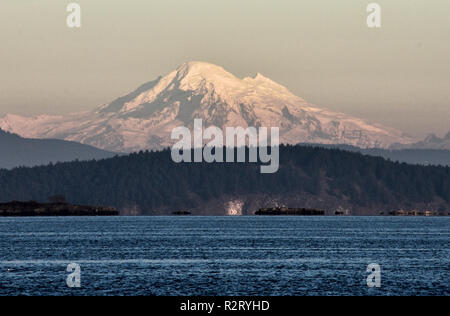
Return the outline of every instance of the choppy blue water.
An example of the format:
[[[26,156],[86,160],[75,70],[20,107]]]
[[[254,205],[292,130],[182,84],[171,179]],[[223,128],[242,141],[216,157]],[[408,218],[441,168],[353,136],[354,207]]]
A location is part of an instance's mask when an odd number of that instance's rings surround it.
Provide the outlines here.
[[[450,218],[350,217],[103,217],[97,218],[80,217],[76,218],[0,218],[0,295],[277,295],[448,295],[450,279]],[[67,265],[73,262],[81,266],[81,288],[70,288],[66,285]],[[370,262],[381,265],[381,288],[368,288],[366,267]]]

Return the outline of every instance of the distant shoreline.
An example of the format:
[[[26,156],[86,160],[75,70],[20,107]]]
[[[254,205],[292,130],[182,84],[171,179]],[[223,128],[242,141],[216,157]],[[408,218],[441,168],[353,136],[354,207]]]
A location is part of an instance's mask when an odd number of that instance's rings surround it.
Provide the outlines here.
[[[40,203],[33,201],[25,202],[13,201],[8,203],[0,203],[0,217],[35,217],[78,216],[119,216],[119,212],[117,209],[110,207],[73,205],[66,203]]]
[[[254,217],[258,218],[263,217],[333,217],[333,218],[337,217],[341,218],[350,217],[407,217],[411,218],[418,217],[426,217],[430,218],[443,217],[450,217],[449,215],[428,215],[430,216],[422,215],[415,215],[417,216],[409,215],[375,215],[377,214],[369,215],[332,215],[328,214],[322,215],[317,215],[295,214],[260,214],[256,215],[252,214],[244,215],[202,215],[198,214],[182,215],[166,214],[168,215],[135,215],[137,216],[129,215],[118,215],[121,217],[231,217],[229,218],[235,217],[239,218],[240,217]]]
[[[72,216],[76,217],[115,216],[128,217],[129,215],[120,213],[117,209],[112,207],[98,206],[74,205],[64,202],[40,203],[33,201],[24,202],[18,201],[13,201],[6,203],[0,203],[0,217],[68,217]],[[213,214],[199,214],[189,211],[177,211],[166,214],[155,214],[131,215],[131,217],[213,217],[221,216],[226,217],[240,217],[244,216],[255,217],[268,216],[266,217],[282,216],[331,217],[368,216],[385,217],[448,217],[450,214],[444,212],[428,211],[421,212],[417,211],[408,211],[402,210],[391,212],[382,212],[378,214],[364,215],[351,214],[343,211],[329,212],[324,210],[309,208],[289,208],[276,207],[272,208],[263,208],[251,213],[239,215]]]
[[[326,212],[323,210],[314,209],[300,208],[266,208],[258,210],[254,214],[257,216],[325,216]]]

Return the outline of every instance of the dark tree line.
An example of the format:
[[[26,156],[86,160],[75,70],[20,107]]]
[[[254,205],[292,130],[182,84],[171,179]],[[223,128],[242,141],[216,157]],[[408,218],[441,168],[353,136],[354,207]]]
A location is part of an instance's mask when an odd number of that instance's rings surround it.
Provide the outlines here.
[[[120,209],[135,206],[147,214],[158,208],[167,207],[175,210],[194,207],[201,201],[207,201],[221,196],[257,194],[277,195],[291,192],[301,194],[319,195],[324,194],[342,199],[347,199],[354,205],[362,206],[375,204],[397,204],[404,201],[417,202],[428,202],[438,199],[442,201],[445,209],[450,210],[450,167],[419,166],[396,163],[384,159],[341,150],[299,146],[280,146],[280,168],[276,174],[260,174],[260,163],[172,163],[169,149],[158,152],[141,152],[98,161],[78,161],[31,168],[17,168],[10,171],[0,169],[0,203],[15,200],[27,201],[32,200],[43,202],[50,196],[61,195],[66,197],[68,202],[80,204],[112,206]]]

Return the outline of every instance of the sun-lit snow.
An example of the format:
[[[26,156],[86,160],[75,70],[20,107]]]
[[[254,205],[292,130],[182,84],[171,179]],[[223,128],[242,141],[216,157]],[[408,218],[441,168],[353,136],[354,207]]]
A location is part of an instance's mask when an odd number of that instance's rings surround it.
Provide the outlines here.
[[[281,143],[298,143],[303,142],[348,144],[363,147],[387,147],[394,143],[409,143],[413,141],[397,130],[317,107],[308,103],[292,93],[286,88],[259,74],[254,77],[238,78],[221,67],[203,62],[189,62],[147,86],[109,104],[100,106],[92,111],[62,116],[43,115],[30,117],[9,114],[0,119],[0,128],[26,137],[37,138],[57,138],[75,141],[118,152],[127,152],[145,149],[154,149],[172,145],[170,135],[173,128],[179,126],[192,127],[194,118],[202,118],[205,125],[214,125],[223,128],[230,126],[254,126],[279,127]],[[114,105],[114,111],[105,111]]]

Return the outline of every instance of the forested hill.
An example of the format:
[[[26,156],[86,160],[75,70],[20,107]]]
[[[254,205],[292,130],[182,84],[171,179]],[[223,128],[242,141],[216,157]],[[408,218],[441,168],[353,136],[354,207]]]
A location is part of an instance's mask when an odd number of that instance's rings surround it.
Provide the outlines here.
[[[306,146],[312,146],[326,148],[340,149],[364,154],[372,156],[382,157],[393,161],[404,162],[409,164],[430,165],[435,165],[450,166],[450,150],[438,149],[423,149],[415,148],[393,149],[369,148],[361,148],[349,145],[319,144],[299,144]],[[450,138],[450,132],[449,134],[449,140]]]
[[[169,150],[158,152],[143,152],[97,161],[60,163],[44,167],[20,168],[9,171],[0,169],[0,203],[15,200],[27,201],[32,200],[43,202],[50,196],[62,193],[70,203],[85,205],[99,205],[117,207],[124,214],[169,214],[174,211],[188,210],[195,214],[225,214],[232,211],[249,215],[261,207],[281,206],[318,208],[333,212],[338,209],[348,209],[354,214],[378,214],[400,209],[433,210],[450,213],[450,167],[418,166],[396,163],[379,158],[341,150],[298,146],[280,146],[280,170],[274,174],[261,174],[259,163],[172,163]]]

